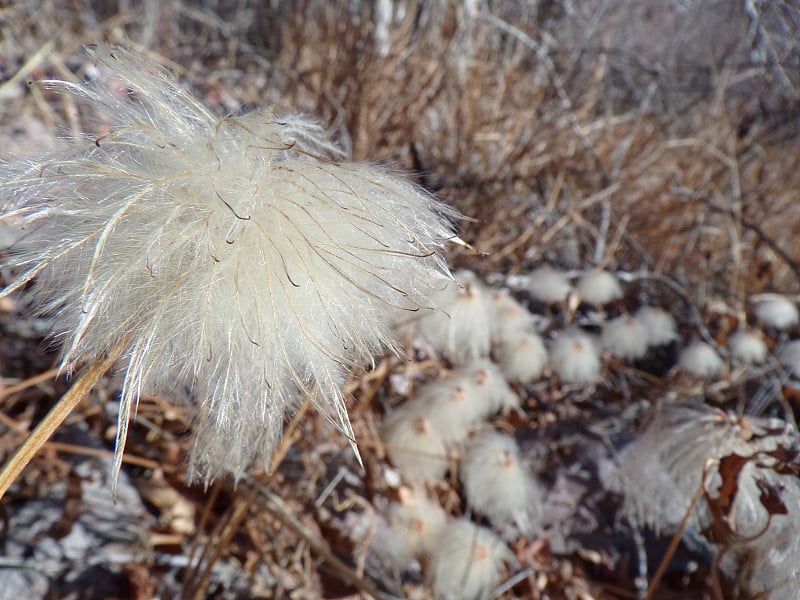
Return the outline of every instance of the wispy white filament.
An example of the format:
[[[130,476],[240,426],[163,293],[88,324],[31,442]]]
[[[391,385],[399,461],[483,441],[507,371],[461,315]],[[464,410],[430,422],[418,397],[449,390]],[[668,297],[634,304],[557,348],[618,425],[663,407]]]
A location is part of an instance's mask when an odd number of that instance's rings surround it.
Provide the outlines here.
[[[32,280],[39,311],[54,316],[55,336],[62,345],[62,368],[68,372],[121,346],[124,374],[115,470],[119,468],[128,422],[140,396],[187,388],[196,406],[196,441],[190,467],[208,478],[230,471],[237,475],[255,462],[268,466],[287,414],[304,394],[311,397],[316,408],[352,440],[352,433],[340,390],[349,369],[391,344],[390,311],[428,309],[430,292],[444,287],[447,268],[438,252],[452,234],[446,218],[454,213],[409,183],[379,168],[342,162],[342,153],[315,123],[300,117],[278,118],[266,110],[219,119],[188,94],[159,66],[125,49],[93,51],[103,77],[84,86],[58,81],[43,82],[47,87],[76,96],[104,118],[107,134],[74,142],[73,154],[10,170],[1,187],[6,221],[22,223],[22,232],[7,263],[22,272],[3,294],[17,290]]]
[[[532,533],[536,525],[536,517],[540,514],[542,495],[534,480],[521,461],[520,451],[513,437],[493,430],[485,430],[472,437],[467,444],[460,474],[468,505],[479,514],[487,517],[494,526],[502,528],[514,525],[525,535]]]
[[[778,294],[766,294],[759,297],[755,302],[754,311],[757,317],[764,325],[781,330],[789,329],[800,322],[800,313],[795,303],[788,297]]]
[[[579,297],[583,302],[600,306],[620,299],[623,295],[623,291],[618,279],[613,273],[599,269],[595,269],[587,271],[581,275],[576,284],[576,290]]]
[[[658,307],[642,306],[635,314],[634,318],[643,325],[647,333],[646,341],[648,347],[656,347],[668,344],[680,338],[679,337],[675,320],[673,316],[663,309]]]
[[[648,347],[648,331],[642,320],[626,315],[622,315],[606,323],[601,335],[601,343],[604,349],[625,360],[635,360],[640,359],[646,355]]]
[[[714,347],[702,341],[696,340],[681,351],[678,361],[679,367],[687,373],[700,377],[710,377],[722,373],[725,367],[725,364]]]
[[[432,583],[436,597],[442,600],[488,600],[494,588],[500,583],[504,569],[504,564],[516,565],[516,558],[506,544],[490,530],[476,525],[464,519],[456,519],[442,529],[437,541],[432,549],[428,567],[428,576]]]
[[[562,382],[569,384],[587,384],[596,381],[599,377],[602,364],[596,341],[594,338],[578,329],[572,329],[564,332],[553,341],[549,354],[551,366]]]
[[[434,298],[441,311],[427,313],[419,322],[419,329],[435,349],[454,364],[462,364],[470,360],[488,356],[490,351],[492,324],[492,313],[489,293],[475,273],[467,270],[460,270],[453,273],[453,280],[447,283]]]

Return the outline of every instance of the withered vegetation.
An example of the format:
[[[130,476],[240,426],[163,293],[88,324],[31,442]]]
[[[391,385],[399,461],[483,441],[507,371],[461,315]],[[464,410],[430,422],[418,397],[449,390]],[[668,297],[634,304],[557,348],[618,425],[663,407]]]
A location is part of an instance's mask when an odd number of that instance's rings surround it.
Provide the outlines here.
[[[753,313],[748,298],[759,293],[797,294],[800,273],[800,7],[791,0],[764,2],[694,0],[382,1],[291,2],[154,0],[140,3],[49,1],[0,5],[0,158],[14,160],[60,146],[61,132],[102,131],[103,123],[73,100],[25,83],[51,77],[74,81],[94,76],[82,46],[106,40],[140,50],[176,72],[181,81],[221,114],[258,105],[319,116],[355,158],[411,172],[422,185],[471,218],[457,225],[471,248],[452,248],[451,268],[470,268],[497,286],[546,263],[570,271],[598,267],[628,273],[620,313],[648,303],[670,309],[684,338],[700,337],[721,345]],[[418,383],[447,369],[448,364],[410,349],[405,357],[386,356],[372,371],[353,374],[349,386],[351,420],[365,464],[362,472],[343,438],[309,410],[289,422],[273,475],[257,473],[243,482],[216,481],[209,489],[186,485],[189,412],[176,397],[144,398],[132,426],[117,505],[96,500],[107,493],[120,381],[105,378],[20,478],[0,506],[0,567],[24,573],[10,582],[34,597],[111,597],[260,598],[431,597],[423,574],[386,565],[367,549],[389,502],[401,496],[379,435],[383,415],[403,400],[395,381]],[[652,598],[732,597],[743,584],[722,573],[706,548],[684,542],[675,554],[665,552],[671,537],[657,537],[618,515],[620,498],[599,483],[598,455],[613,463],[613,451],[642,428],[648,407],[666,396],[794,421],[800,395],[777,367],[733,368],[710,385],[673,374],[675,347],[633,366],[611,360],[599,385],[562,388],[550,380],[518,389],[525,411],[497,420],[537,462],[537,475],[549,487],[550,519],[570,524],[511,545],[520,563],[503,598],[639,598],[665,554],[673,559]],[[0,304],[0,464],[69,386],[51,370],[56,358],[43,342],[48,324],[28,317],[23,299]],[[467,511],[455,472],[431,492],[453,516]],[[517,298],[551,318],[548,334],[571,320],[570,310],[537,307],[524,293]],[[759,569],[764,558],[736,548],[748,573]],[[777,332],[766,333],[771,350],[785,340]],[[735,535],[726,522],[727,549]],[[57,551],[71,535],[71,551]],[[771,488],[770,506],[782,506]],[[34,557],[14,558],[22,547]]]

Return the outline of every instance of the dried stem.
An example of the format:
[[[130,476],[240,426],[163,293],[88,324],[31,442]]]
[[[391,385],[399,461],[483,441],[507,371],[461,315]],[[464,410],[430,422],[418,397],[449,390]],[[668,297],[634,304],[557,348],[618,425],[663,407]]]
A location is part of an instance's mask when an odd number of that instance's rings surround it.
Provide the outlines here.
[[[103,360],[92,363],[81,375],[69,391],[63,396],[31,434],[13,457],[4,467],[0,475],[0,499],[55,431],[89,391],[114,363],[120,354],[118,350]]]

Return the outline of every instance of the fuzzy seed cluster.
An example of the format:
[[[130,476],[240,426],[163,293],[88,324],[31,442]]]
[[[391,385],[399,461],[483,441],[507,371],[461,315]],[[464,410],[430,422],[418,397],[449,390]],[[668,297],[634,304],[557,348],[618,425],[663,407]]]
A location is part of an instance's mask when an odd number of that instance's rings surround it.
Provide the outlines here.
[[[353,438],[341,390],[351,366],[369,363],[377,352],[394,345],[392,327],[395,312],[432,311],[435,296],[448,285],[449,273],[439,251],[452,235],[448,219],[455,213],[407,181],[378,167],[347,162],[340,147],[313,121],[301,116],[277,116],[265,109],[222,119],[197,102],[165,69],[137,54],[121,48],[92,50],[100,75],[84,85],[50,80],[42,85],[85,103],[101,122],[102,134],[74,140],[69,153],[6,168],[2,180],[3,220],[20,231],[5,264],[19,274],[3,294],[8,294],[34,281],[33,298],[38,312],[52,318],[54,339],[61,345],[61,368],[69,373],[110,353],[120,352],[123,377],[116,469],[131,417],[141,396],[188,391],[195,413],[191,470],[209,479],[230,471],[238,476],[253,463],[268,468],[285,420],[304,396],[349,439]]]

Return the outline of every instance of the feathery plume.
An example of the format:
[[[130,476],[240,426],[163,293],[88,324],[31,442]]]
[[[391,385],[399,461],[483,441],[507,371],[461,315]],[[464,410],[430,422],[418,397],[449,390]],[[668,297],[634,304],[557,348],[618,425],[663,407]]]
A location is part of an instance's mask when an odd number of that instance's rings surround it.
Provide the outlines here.
[[[765,325],[780,330],[784,330],[789,329],[797,324],[800,320],[800,313],[795,303],[789,298],[783,295],[777,294],[764,294],[752,299],[755,305],[754,311],[757,318]]]
[[[725,364],[715,348],[709,344],[696,339],[679,353],[678,363],[680,368],[684,371],[692,375],[699,377],[711,377],[719,374],[723,372],[725,368]]]
[[[648,347],[656,347],[666,345],[678,339],[677,327],[673,316],[665,310],[659,307],[643,306],[637,310],[634,316],[636,320],[643,324],[647,333],[646,340]]]
[[[434,300],[441,310],[424,315],[418,325],[420,331],[435,349],[454,364],[462,364],[470,360],[489,356],[491,343],[492,315],[489,293],[474,272],[467,270],[460,270],[453,273],[453,280],[447,283],[436,295]]]
[[[601,343],[604,349],[616,356],[626,360],[637,360],[643,358],[647,353],[648,347],[647,342],[648,330],[642,321],[629,315],[622,315],[606,323],[601,335]]]
[[[657,532],[664,530],[671,532],[675,530],[690,506],[692,497],[698,492],[703,481],[706,464],[709,459],[717,460],[734,453],[747,458],[760,451],[772,451],[779,447],[794,448],[797,444],[797,432],[792,426],[778,419],[739,416],[703,405],[676,404],[661,407],[643,433],[630,445],[621,452],[621,465],[628,488],[623,511],[633,516],[639,523],[650,526]],[[749,492],[743,476],[740,482],[746,488],[740,497],[737,509],[739,522],[751,529],[760,512],[749,507],[758,502],[755,485]],[[689,523],[696,532],[708,521],[707,506],[701,504]]]
[[[491,430],[485,430],[477,434],[467,442],[460,474],[468,505],[481,515],[486,516],[495,528],[515,526],[526,536],[534,531],[541,508],[542,495],[533,478],[522,463],[519,448],[513,437]]]
[[[515,556],[504,542],[490,530],[476,525],[464,519],[456,519],[442,529],[437,541],[431,551],[428,565],[428,576],[431,581],[437,598],[444,600],[487,600],[496,586],[500,583],[504,568],[503,564],[517,565]]]
[[[546,304],[556,304],[564,301],[567,296],[572,289],[568,274],[559,270],[554,269],[549,266],[544,266],[535,270],[529,274],[526,289],[537,300]]]
[[[124,372],[114,472],[119,470],[129,420],[140,396],[187,387],[195,407],[195,443],[189,470],[210,479],[228,471],[239,475],[255,461],[268,468],[285,419],[303,394],[311,398],[316,408],[352,441],[352,432],[340,389],[351,366],[369,361],[380,349],[393,346],[390,317],[395,308],[412,311],[431,306],[430,294],[443,286],[449,273],[439,251],[453,235],[447,220],[456,214],[413,185],[380,168],[343,162],[343,153],[315,122],[296,116],[280,118],[263,109],[236,117],[218,118],[185,91],[164,68],[129,50],[95,48],[91,53],[103,76],[86,84],[45,80],[44,87],[76,96],[102,117],[106,132],[97,137],[74,140],[72,154],[53,157],[5,176],[1,189],[5,222],[21,224],[21,233],[5,264],[22,272],[2,293],[7,295],[36,279],[33,293],[38,312],[53,316],[54,338],[62,345],[61,368],[68,373],[121,347]]]
[[[594,338],[578,329],[572,329],[562,332],[553,342],[549,352],[551,366],[562,382],[569,384],[587,384],[596,381],[599,377],[602,364],[600,354],[597,347],[597,342]]]
[[[623,291],[618,279],[613,273],[599,269],[594,269],[585,272],[581,275],[576,284],[576,291],[581,301],[598,306],[604,305],[617,300],[623,297]]]
[[[518,381],[523,384],[529,384],[542,377],[549,360],[546,347],[541,337],[537,333],[518,334],[518,335],[505,339],[495,350],[502,372],[510,379]]]
[[[490,305],[492,313],[492,342],[500,346],[507,340],[525,334],[535,332],[535,317],[506,290],[494,290],[490,296]]]
[[[436,502],[428,497],[422,489],[401,487],[399,502],[390,504],[388,515],[388,519],[392,528],[400,533],[406,541],[416,558],[421,559],[428,555],[447,524],[447,516],[443,508]]]
[[[392,463],[408,482],[422,482],[435,481],[443,478],[449,466],[447,441],[426,414],[425,407],[416,403],[410,403],[399,408],[385,420],[382,430],[382,437],[387,446],[387,453]]]
[[[767,358],[768,354],[768,349],[763,334],[760,330],[743,328],[734,333],[728,340],[728,345],[732,358],[740,362],[745,363],[759,364],[764,362]]]

